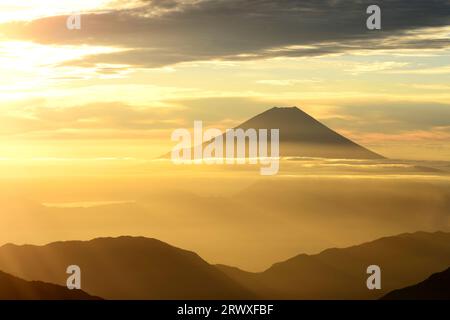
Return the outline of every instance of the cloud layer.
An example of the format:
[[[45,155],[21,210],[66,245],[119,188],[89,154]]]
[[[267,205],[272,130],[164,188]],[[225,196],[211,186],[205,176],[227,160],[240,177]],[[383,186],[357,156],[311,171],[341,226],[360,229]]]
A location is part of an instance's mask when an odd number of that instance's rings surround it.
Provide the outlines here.
[[[113,63],[152,68],[188,61],[211,60],[248,60],[278,57],[303,57],[366,50],[432,49],[449,47],[450,39],[438,33],[426,33],[427,28],[447,27],[450,23],[450,2],[446,0],[395,0],[375,1],[382,9],[382,31],[370,31],[366,29],[366,8],[374,1],[364,0],[217,0],[182,1],[178,0],[141,1],[139,5],[130,9],[122,9],[127,1],[118,1],[114,9],[102,12],[86,13],[82,15],[82,29],[78,31],[66,30],[66,16],[49,17],[29,22],[18,22],[1,25],[0,32],[10,38],[30,40],[45,44],[82,44],[120,47],[127,50],[121,52],[92,55],[80,60],[65,62],[70,65],[90,66],[100,63]]]
[[[222,129],[231,128],[253,116],[271,107],[267,102],[246,98],[209,98],[166,101],[171,107],[143,106],[135,106],[119,102],[97,103],[62,108],[46,107],[42,102],[18,110],[13,114],[0,114],[0,121],[3,125],[0,131],[0,137],[18,137],[36,139],[135,139],[160,138],[169,141],[171,130],[178,128],[192,128],[194,120],[203,120],[206,126],[210,125]],[[395,103],[381,102],[379,104],[353,105],[343,105],[334,110],[338,116],[319,119],[331,128],[360,141],[441,141],[450,143],[450,105],[446,104]],[[314,112],[310,115],[315,116]]]

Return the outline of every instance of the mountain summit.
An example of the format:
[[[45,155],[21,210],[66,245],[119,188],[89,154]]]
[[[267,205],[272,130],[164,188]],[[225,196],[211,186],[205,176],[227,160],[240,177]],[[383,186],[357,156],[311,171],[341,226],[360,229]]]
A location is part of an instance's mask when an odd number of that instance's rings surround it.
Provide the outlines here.
[[[257,296],[236,283],[219,270],[205,261],[196,254],[170,245],[155,239],[139,237],[121,237],[117,238],[99,238],[89,241],[73,241],[57,242],[42,246],[35,246],[31,245],[19,246],[8,244],[0,247],[0,270],[16,274],[25,280],[38,280],[60,285],[65,285],[67,277],[65,271],[68,265],[75,261],[80,267],[82,271],[82,282],[83,290],[106,299],[147,299],[151,300],[178,299],[196,300],[209,299],[255,299]],[[0,297],[3,284],[0,272]]]
[[[296,107],[274,107],[246,121],[233,129],[243,129],[244,131],[248,129],[254,129],[258,131],[261,129],[279,129],[279,157],[309,157],[326,158],[349,159],[383,159],[384,157],[363,147],[339,134],[321,123],[303,111]],[[170,152],[162,156],[162,158],[170,158],[171,154]],[[207,146],[212,140],[202,143],[203,147]],[[221,136],[223,141],[227,140],[225,133]],[[194,154],[193,146],[188,154]],[[246,146],[246,154],[248,157],[248,146]],[[222,153],[225,154],[225,145]],[[267,144],[270,149],[270,141]]]
[[[380,159],[384,157],[371,151],[344,137],[321,123],[297,107],[274,107],[248,120],[237,127],[245,130],[250,128],[259,129],[280,129],[280,156],[285,157],[314,157],[331,158],[354,159]]]

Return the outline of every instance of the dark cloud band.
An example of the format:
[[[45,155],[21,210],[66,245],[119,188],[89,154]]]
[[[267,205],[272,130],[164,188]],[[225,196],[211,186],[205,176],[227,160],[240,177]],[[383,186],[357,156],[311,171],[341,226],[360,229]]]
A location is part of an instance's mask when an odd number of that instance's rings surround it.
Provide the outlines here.
[[[98,63],[116,63],[147,67],[158,67],[188,61],[219,59],[238,60],[259,59],[283,56],[291,57],[314,56],[358,50],[385,49],[416,49],[449,47],[449,39],[438,35],[425,38],[404,38],[410,31],[432,27],[444,27],[450,25],[450,0],[386,0],[382,1],[352,0],[214,0],[193,1],[159,0],[155,1],[143,1],[140,7],[132,9],[119,9],[106,12],[84,14],[82,18],[82,30],[72,31],[65,29],[66,17],[51,17],[26,23],[20,22],[0,26],[0,32],[11,38],[30,40],[46,44],[83,44],[121,47],[129,50],[117,53],[90,56],[82,61],[71,61],[70,64],[89,66]],[[382,31],[371,31],[366,29],[366,7],[376,3],[382,8]],[[387,44],[386,39],[392,39]]]

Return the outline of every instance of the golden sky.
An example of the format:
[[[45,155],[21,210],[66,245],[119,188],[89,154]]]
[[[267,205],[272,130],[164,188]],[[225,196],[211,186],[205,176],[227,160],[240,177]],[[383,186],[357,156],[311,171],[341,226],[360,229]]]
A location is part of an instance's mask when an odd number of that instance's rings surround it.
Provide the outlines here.
[[[184,0],[133,1],[115,0],[2,0],[0,6],[0,159],[17,161],[51,159],[147,159],[164,153],[171,148],[170,132],[175,128],[192,126],[193,120],[203,120],[209,125],[221,128],[230,127],[272,106],[298,106],[333,129],[362,144],[389,157],[402,158],[448,160],[450,156],[450,48],[449,4],[445,1],[434,1],[434,6],[427,6],[418,1],[387,1],[382,10],[382,31],[365,30],[365,5],[355,1],[269,1],[255,0],[251,5],[243,0],[192,1]],[[81,30],[68,30],[66,26],[67,14],[81,13]]]

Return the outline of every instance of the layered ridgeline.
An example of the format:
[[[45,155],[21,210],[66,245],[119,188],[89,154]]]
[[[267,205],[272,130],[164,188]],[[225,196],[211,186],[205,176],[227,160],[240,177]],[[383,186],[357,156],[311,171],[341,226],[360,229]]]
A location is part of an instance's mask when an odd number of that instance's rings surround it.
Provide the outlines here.
[[[386,300],[450,300],[450,268],[438,273],[435,273],[425,280],[417,284],[401,289],[395,290],[389,293],[381,299]]]
[[[101,299],[89,295],[83,291],[79,290],[69,290],[68,288],[54,284],[46,283],[39,281],[26,281],[0,271],[0,300],[94,300]]]
[[[177,248],[157,240],[139,237],[121,237],[117,238],[101,238],[83,242],[79,241],[58,242],[43,246],[18,246],[10,244],[0,247],[0,270],[13,273],[26,280],[39,280],[64,285],[68,275],[64,272],[69,265],[78,265],[81,269],[81,288],[85,291],[106,299],[235,299],[255,298],[256,296],[235,282],[215,267],[207,263],[195,253]]]
[[[437,232],[433,233],[419,232],[384,238],[356,246],[339,249],[329,249],[315,255],[302,254],[280,263],[276,264],[264,272],[258,273],[245,272],[233,267],[210,265],[194,253],[174,247],[154,239],[125,237],[115,238],[103,238],[83,242],[79,241],[59,242],[43,246],[19,246],[8,244],[0,248],[0,269],[28,280],[38,280],[63,285],[66,280],[66,269],[68,265],[75,264],[79,265],[82,271],[82,289],[91,294],[108,299],[235,299],[258,298],[293,299],[377,299],[394,290],[415,284],[432,274],[450,266],[450,233]],[[381,290],[368,290],[366,286],[366,268],[373,264],[381,266]]]
[[[432,274],[450,266],[450,233],[438,232],[434,233],[418,232],[411,234],[402,234],[397,236],[382,238],[375,241],[351,247],[339,249],[328,249],[316,255],[301,254],[286,261],[278,263],[262,273],[251,273],[227,266],[218,267],[237,282],[267,298],[298,299],[377,299],[393,290],[417,283]],[[366,285],[366,281],[369,276],[366,272],[369,265],[378,265],[381,269],[381,290],[369,290]]]
[[[248,120],[233,129],[241,129],[245,131],[249,129],[254,129],[258,132],[263,129],[266,129],[268,133],[268,155],[271,155],[270,151],[271,145],[271,129],[279,129],[279,156],[284,157],[311,157],[326,158],[349,159],[383,159],[383,156],[379,155],[350,140],[334,131],[318,121],[303,111],[296,107],[274,107]],[[221,141],[223,141],[223,153],[225,156],[225,143],[227,139],[225,132],[221,137]],[[186,151],[193,157],[194,153],[194,149],[180,149]],[[212,142],[212,140],[203,143],[202,147],[204,148]],[[246,156],[248,156],[248,139],[246,144]],[[170,157],[172,153],[168,153],[162,157]]]

